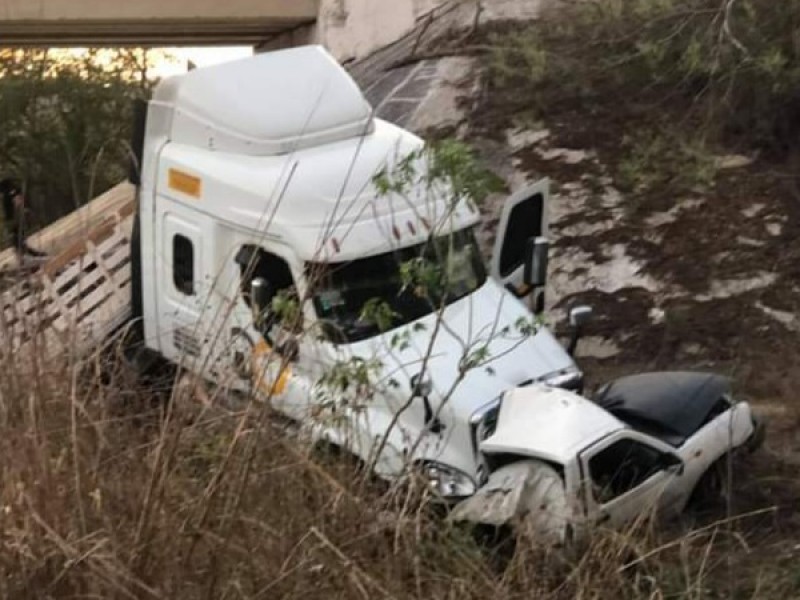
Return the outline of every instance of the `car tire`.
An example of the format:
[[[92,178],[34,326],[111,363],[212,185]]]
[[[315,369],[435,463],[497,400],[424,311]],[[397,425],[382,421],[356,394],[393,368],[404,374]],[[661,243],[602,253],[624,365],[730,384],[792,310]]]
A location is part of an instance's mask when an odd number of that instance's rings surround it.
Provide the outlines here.
[[[754,415],[752,418],[753,424],[753,432],[745,444],[745,446],[748,452],[752,453],[759,449],[763,445],[766,435],[766,420],[762,417],[758,417]]]
[[[731,499],[732,490],[728,478],[728,461],[733,459],[730,454],[725,454],[710,465],[698,481],[690,497],[689,506],[693,509],[701,512],[721,510],[726,507]]]

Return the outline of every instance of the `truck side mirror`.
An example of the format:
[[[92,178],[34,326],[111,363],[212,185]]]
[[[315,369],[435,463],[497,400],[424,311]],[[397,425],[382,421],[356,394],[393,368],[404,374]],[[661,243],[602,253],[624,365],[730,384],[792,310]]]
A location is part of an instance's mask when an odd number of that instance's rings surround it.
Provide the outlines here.
[[[572,308],[569,312],[569,322],[572,328],[572,332],[570,342],[567,350],[570,355],[574,355],[578,343],[582,335],[584,326],[589,323],[592,317],[593,313],[592,307],[583,305]]]
[[[260,317],[268,310],[274,294],[271,284],[265,279],[261,277],[255,277],[251,283],[250,293],[252,304],[253,311]]]
[[[545,285],[547,279],[547,275],[549,255],[549,241],[546,237],[540,236],[527,239],[525,253],[525,261],[523,278],[525,284],[536,287],[540,287]]]
[[[575,328],[581,328],[590,322],[593,315],[593,310],[591,306],[582,305],[572,308],[569,313],[569,317],[570,325]]]

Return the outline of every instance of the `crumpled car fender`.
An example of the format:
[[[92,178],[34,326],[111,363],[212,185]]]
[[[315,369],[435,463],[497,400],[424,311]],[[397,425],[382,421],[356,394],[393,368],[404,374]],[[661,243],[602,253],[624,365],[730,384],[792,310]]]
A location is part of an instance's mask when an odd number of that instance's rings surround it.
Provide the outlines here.
[[[570,517],[570,509],[563,480],[559,473],[549,465],[540,461],[527,459],[509,464],[492,473],[487,483],[472,496],[457,504],[449,515],[449,519],[456,522],[467,522],[494,526],[511,525],[522,529],[543,541],[559,543],[565,541]]]

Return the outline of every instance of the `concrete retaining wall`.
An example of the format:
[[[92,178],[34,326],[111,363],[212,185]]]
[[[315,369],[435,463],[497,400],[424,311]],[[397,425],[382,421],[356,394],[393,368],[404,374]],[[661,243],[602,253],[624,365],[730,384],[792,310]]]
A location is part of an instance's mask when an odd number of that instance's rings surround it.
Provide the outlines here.
[[[281,35],[258,49],[268,50],[310,43],[320,43],[327,47],[340,62],[363,58],[376,50],[394,42],[413,30],[422,18],[437,7],[460,2],[472,2],[476,0],[319,0],[318,20],[315,25],[299,28]]]
[[[437,6],[446,3],[442,0],[321,0],[316,32],[317,41],[323,44],[341,61],[363,57],[373,51],[398,39],[412,30],[417,25],[417,20]]]

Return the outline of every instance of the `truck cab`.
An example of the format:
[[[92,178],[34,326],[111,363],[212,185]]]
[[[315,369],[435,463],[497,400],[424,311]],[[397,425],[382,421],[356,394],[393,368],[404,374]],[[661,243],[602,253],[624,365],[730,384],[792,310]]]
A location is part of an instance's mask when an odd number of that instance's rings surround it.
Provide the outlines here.
[[[136,255],[140,256],[141,284],[134,292],[147,348],[216,384],[259,396],[278,411],[305,426],[312,435],[368,461],[377,474],[391,479],[405,472],[409,462],[421,466],[444,496],[471,496],[488,474],[477,445],[475,423],[483,405],[510,389],[538,382],[580,390],[583,377],[568,353],[536,319],[525,298],[540,312],[545,285],[548,182],[538,182],[509,198],[500,221],[494,258],[485,265],[474,234],[480,212],[465,198],[454,202],[451,191],[437,192],[418,185],[402,193],[381,193],[374,176],[424,149],[423,140],[377,117],[350,76],[319,46],[272,52],[162,81],[148,105],[138,193]],[[402,266],[423,255],[446,270],[451,284],[433,308],[404,284]],[[392,315],[384,328],[363,319],[364,305],[379,297]],[[269,317],[277,298],[296,306],[291,325]],[[355,384],[330,386],[332,369],[346,373]],[[357,370],[368,375],[368,390],[358,390]]]

